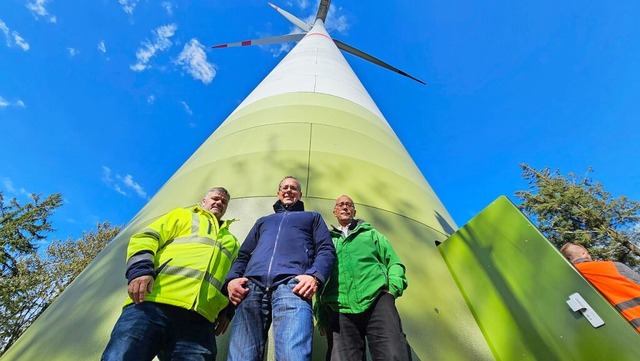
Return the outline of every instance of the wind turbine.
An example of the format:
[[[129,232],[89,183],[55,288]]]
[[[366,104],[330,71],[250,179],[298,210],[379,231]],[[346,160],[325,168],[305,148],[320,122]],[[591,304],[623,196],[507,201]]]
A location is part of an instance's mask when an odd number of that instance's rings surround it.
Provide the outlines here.
[[[301,29],[303,33],[220,45],[226,47],[293,41],[299,42],[165,184],[128,224],[125,228],[4,355],[1,360],[97,360],[106,344],[111,330],[120,312],[125,294],[124,268],[126,247],[130,236],[172,208],[189,206],[201,198],[203,190],[215,185],[225,186],[233,196],[226,217],[239,219],[231,229],[242,241],[257,218],[271,212],[279,181],[286,175],[295,175],[301,180],[306,208],[318,211],[331,223],[334,199],[348,193],[356,202],[359,216],[369,221],[390,239],[407,268],[409,287],[397,303],[415,360],[534,360],[537,353],[527,354],[527,345],[540,348],[554,359],[576,359],[603,351],[611,355],[637,355],[638,342],[624,319],[607,319],[607,326],[594,330],[573,315],[564,302],[539,305],[540,301],[565,297],[560,293],[578,287],[584,295],[597,296],[575,273],[551,246],[542,245],[535,227],[503,207],[471,222],[453,235],[456,225],[340,51],[344,50],[420,82],[414,77],[330,36],[324,26],[331,1],[322,0],[314,24],[309,25],[276,6],[270,5]],[[545,293],[537,293],[537,283],[529,279],[513,278],[514,269],[504,268],[504,263],[535,271],[535,275],[558,283],[546,285]],[[549,270],[539,267],[538,259],[521,250],[533,244],[556,263]],[[314,360],[324,360],[325,341],[317,334],[314,340]],[[527,238],[508,243],[515,228],[527,230]],[[223,336],[218,341],[219,359],[225,359],[228,340]],[[602,341],[607,341],[620,351],[612,351]],[[506,226],[509,236],[500,238]]]
[[[215,45],[212,48],[222,48],[242,46],[263,45],[290,42],[296,42],[301,40],[313,29],[310,25],[286,11],[269,2],[268,4],[282,15],[294,25],[300,29],[303,33],[294,33],[272,37],[249,40],[238,42]],[[425,82],[385,62],[375,57],[353,47],[337,39],[332,39],[336,46],[340,49],[351,54],[414,80],[426,86]],[[314,25],[321,21],[323,27],[325,22],[331,0],[321,1]]]
[[[271,5],[305,33],[286,35],[279,39],[299,42],[166,183],[107,247],[4,355],[2,361],[17,359],[37,359],[46,354],[47,360],[98,359],[120,312],[125,293],[124,264],[126,246],[131,235],[174,207],[187,206],[200,199],[202,190],[214,185],[224,185],[233,196],[226,217],[239,219],[231,230],[242,240],[256,219],[271,212],[278,182],[286,175],[298,176],[303,186],[303,198],[307,208],[321,212],[328,223],[332,221],[333,201],[341,194],[350,194],[357,203],[358,213],[390,238],[407,266],[410,286],[398,303],[404,322],[405,331],[417,359],[467,360],[491,359],[490,352],[464,301],[435,246],[434,240],[443,241],[457,227],[378,108],[341,53],[343,49],[418,81],[404,72],[339,41],[334,41],[323,26],[331,2],[321,1],[314,25],[308,25],[276,6]],[[314,344],[314,359],[323,359],[324,341],[319,337]],[[221,46],[270,43],[275,39],[258,39]],[[218,341],[221,360],[226,353],[226,341],[224,337]],[[467,347],[469,340],[476,340],[472,348]]]

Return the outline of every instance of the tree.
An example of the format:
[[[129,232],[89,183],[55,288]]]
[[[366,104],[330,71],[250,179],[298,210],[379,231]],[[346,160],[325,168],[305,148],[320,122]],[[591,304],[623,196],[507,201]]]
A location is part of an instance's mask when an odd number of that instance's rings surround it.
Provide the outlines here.
[[[44,252],[38,253],[34,241],[44,239],[43,232],[52,230],[48,218],[54,209],[61,204],[60,194],[55,194],[40,202],[39,196],[32,197],[33,202],[21,207],[14,198],[9,206],[2,205],[2,223],[0,227],[0,256],[4,256],[1,265],[3,271],[0,275],[0,356],[8,349],[32,323],[85,268],[97,255],[119,232],[121,227],[111,225],[107,222],[97,224],[96,230],[84,232],[81,238],[76,240],[71,238],[65,241],[52,241]]]
[[[31,202],[24,205],[19,204],[15,197],[6,204],[5,204],[2,192],[0,192],[0,277],[17,271],[16,262],[16,257],[35,252],[36,248],[34,242],[45,238],[44,233],[54,231],[48,219],[52,212],[62,204],[62,199],[59,193],[51,195],[43,200],[39,194],[31,194]]]
[[[84,232],[81,238],[77,240],[69,239],[65,241],[55,241],[51,243],[47,249],[46,258],[48,260],[46,268],[51,275],[51,288],[56,290],[56,296],[63,291],[66,286],[77,277],[120,231],[122,227],[118,226],[112,226],[109,222],[97,223],[95,231]]]
[[[636,270],[640,269],[640,202],[630,200],[623,196],[615,198],[605,190],[603,185],[591,178],[592,169],[588,168],[585,175],[581,176],[571,173],[566,177],[560,174],[559,169],[552,172],[548,167],[538,170],[525,164],[521,164],[524,179],[529,183],[530,191],[519,191],[514,195],[522,201],[519,207],[537,226],[540,231],[557,247],[567,242],[579,243],[588,249],[595,260],[612,260],[625,263]]]

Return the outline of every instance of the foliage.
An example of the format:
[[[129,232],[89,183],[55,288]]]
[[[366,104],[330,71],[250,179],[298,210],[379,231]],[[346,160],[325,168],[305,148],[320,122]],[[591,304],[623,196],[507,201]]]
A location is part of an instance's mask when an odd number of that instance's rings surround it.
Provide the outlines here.
[[[77,240],[69,239],[65,241],[52,241],[42,255],[35,252],[27,253],[14,258],[12,273],[0,277],[0,356],[9,348],[32,323],[82,271],[108,243],[112,239],[119,233],[121,227],[111,225],[107,222],[97,224],[97,229],[89,232],[84,232],[81,238]]]
[[[18,257],[35,252],[36,248],[34,243],[45,238],[43,234],[54,230],[51,226],[48,218],[56,208],[62,204],[62,199],[60,194],[54,194],[42,200],[40,194],[31,194],[32,201],[26,204],[22,205],[13,197],[6,205],[1,191],[0,193],[0,276],[4,276],[8,274],[17,272],[16,257]]]
[[[615,198],[605,190],[604,186],[590,177],[591,167],[583,177],[569,172],[568,178],[560,174],[559,169],[552,172],[547,168],[537,170],[525,164],[521,164],[524,179],[529,183],[530,191],[516,191],[516,197],[523,201],[518,207],[536,223],[539,230],[557,247],[567,242],[574,242],[582,245],[589,250],[594,260],[612,260],[622,262],[636,269],[640,269],[640,202],[630,200],[623,196]]]
[[[50,244],[46,252],[46,258],[47,262],[46,269],[49,275],[50,281],[50,288],[56,291],[54,298],[86,268],[91,262],[121,230],[121,226],[112,226],[109,222],[97,223],[96,229],[88,232],[84,232],[81,238],[77,240],[69,239],[65,241],[55,241]]]

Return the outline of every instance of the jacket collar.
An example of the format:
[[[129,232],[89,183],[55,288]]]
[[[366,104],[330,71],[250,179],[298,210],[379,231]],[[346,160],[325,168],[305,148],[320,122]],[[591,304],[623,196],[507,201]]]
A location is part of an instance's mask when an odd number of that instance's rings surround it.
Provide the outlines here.
[[[366,224],[366,222],[362,219],[352,219],[351,223],[350,223],[348,228],[350,233],[361,225]],[[342,233],[341,229],[333,225],[331,225],[332,229],[331,231],[334,232]]]
[[[586,258],[580,258],[576,259],[571,263],[575,264],[579,263],[590,262],[590,260]]]
[[[198,212],[204,214],[212,219],[217,221],[220,228],[228,228],[230,224],[238,220],[237,219],[223,220],[222,219],[218,220],[216,216],[210,211],[203,209],[200,204],[196,204],[195,206],[191,208],[192,212]]]
[[[287,207],[279,200],[274,203],[273,208],[276,213],[279,213],[287,211],[304,211],[304,203],[300,200],[293,204]]]

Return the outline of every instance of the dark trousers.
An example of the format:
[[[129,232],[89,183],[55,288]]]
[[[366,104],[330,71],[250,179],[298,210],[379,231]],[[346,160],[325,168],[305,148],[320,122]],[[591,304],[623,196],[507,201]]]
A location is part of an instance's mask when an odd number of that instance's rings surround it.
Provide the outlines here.
[[[368,342],[369,350],[373,361],[393,361],[397,360],[406,361],[410,360],[410,353],[402,327],[400,318],[395,305],[395,298],[390,294],[383,292],[368,310],[359,314],[347,314],[330,311],[327,330],[328,347],[327,356],[327,361],[354,361],[365,360],[365,337]]]

